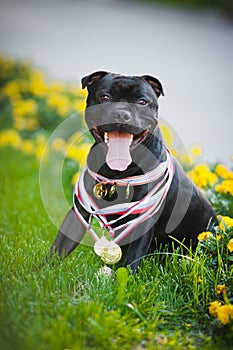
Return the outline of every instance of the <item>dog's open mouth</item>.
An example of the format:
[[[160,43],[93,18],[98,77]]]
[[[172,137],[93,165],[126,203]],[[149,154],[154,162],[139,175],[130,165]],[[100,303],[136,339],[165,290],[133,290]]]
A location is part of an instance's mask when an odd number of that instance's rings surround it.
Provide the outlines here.
[[[95,138],[98,142],[104,142],[107,146],[107,151],[106,162],[109,167],[113,170],[121,171],[126,170],[129,165],[131,164],[132,160],[130,150],[134,148],[138,144],[143,142],[147,136],[149,130],[145,130],[140,133],[136,134],[132,134],[128,132],[124,131],[106,131],[100,132],[98,128],[94,127],[92,130]]]

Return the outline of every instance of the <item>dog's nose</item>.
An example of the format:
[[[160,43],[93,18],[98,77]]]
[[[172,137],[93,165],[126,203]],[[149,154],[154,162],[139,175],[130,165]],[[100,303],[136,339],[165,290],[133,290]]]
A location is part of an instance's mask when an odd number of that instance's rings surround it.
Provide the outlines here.
[[[132,118],[131,113],[129,111],[125,110],[117,110],[112,113],[113,119],[114,117],[115,122],[119,123],[123,123],[130,122]]]

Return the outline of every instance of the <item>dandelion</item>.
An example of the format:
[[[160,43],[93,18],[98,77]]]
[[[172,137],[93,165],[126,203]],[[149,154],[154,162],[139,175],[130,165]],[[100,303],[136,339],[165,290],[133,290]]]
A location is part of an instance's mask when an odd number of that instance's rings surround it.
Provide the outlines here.
[[[34,153],[34,146],[32,140],[23,140],[20,145],[20,150],[24,153],[28,155],[30,155]]]
[[[200,241],[207,240],[211,237],[213,237],[213,234],[211,232],[207,231],[205,232],[203,232],[198,235],[198,240]]]
[[[225,284],[221,285],[217,285],[216,287],[216,290],[215,290],[217,294],[226,294],[226,292],[227,288],[226,288]]]
[[[31,115],[35,115],[38,109],[37,104],[33,99],[28,99],[24,100],[18,99],[12,102],[12,111],[13,115],[16,119],[18,117],[20,118]]]
[[[222,183],[215,186],[216,191],[220,193],[229,194],[232,196],[233,196],[233,179],[228,179],[230,180],[226,180],[222,181]]]
[[[80,164],[81,164],[85,161],[89,151],[90,147],[90,145],[88,144],[83,144],[78,146],[74,145],[69,148],[66,155],[67,157],[72,159],[76,161]]]
[[[75,111],[79,112],[83,112],[85,110],[86,106],[86,101],[84,100],[81,100],[77,101],[72,104],[74,109],[75,109]]]
[[[230,253],[232,253],[233,251],[233,239],[230,239],[230,240],[227,245],[227,247]]]
[[[70,103],[68,98],[67,97],[57,93],[52,93],[48,96],[47,100],[47,104],[48,106],[53,108],[57,111],[60,116],[66,117],[66,115],[68,112],[70,107]]]
[[[80,172],[76,172],[73,176],[71,180],[72,185],[74,186],[78,180],[80,175]]]
[[[34,152],[37,158],[40,160],[42,156],[45,149],[46,141],[46,137],[43,135],[41,134],[37,136],[35,140],[35,148]]]
[[[72,86],[70,89],[70,93],[75,96],[80,97],[82,97],[84,99],[87,97],[88,93],[86,89],[82,89],[81,86]]]
[[[82,142],[83,135],[84,134],[79,131],[75,132],[72,136],[70,136],[67,141],[68,144],[72,144],[78,141],[78,142]]]
[[[7,96],[9,98],[13,98],[13,99],[17,96],[18,98],[19,94],[19,84],[15,81],[11,81],[7,83],[6,83],[1,90],[3,95]]]
[[[36,119],[32,118],[24,118],[19,116],[14,118],[14,128],[18,130],[27,130],[32,131],[37,129],[38,127],[38,121]]]
[[[168,146],[169,147],[171,146],[173,139],[173,137],[171,131],[169,127],[163,124],[161,124],[160,127],[161,131]]]
[[[62,92],[64,88],[59,82],[54,82],[50,84],[49,87],[49,91],[55,93],[62,93]]]
[[[228,169],[224,164],[218,164],[215,168],[215,173],[219,176],[224,179],[232,179],[233,181],[233,172]]]
[[[231,218],[227,216],[218,216],[219,221],[219,225],[220,229],[222,229],[224,232],[226,228],[230,228],[233,227],[233,218]]]
[[[30,79],[30,80],[28,83],[28,90],[34,95],[40,97],[45,96],[48,92],[49,90],[44,81],[44,77],[42,73],[40,72],[35,71],[31,74]]]
[[[202,149],[200,145],[193,145],[191,148],[191,152],[194,157],[197,158],[201,157],[202,153]]]
[[[54,140],[52,144],[52,149],[57,152],[64,152],[66,150],[67,146],[67,145],[64,139],[60,138],[58,138]]]
[[[201,165],[197,165],[193,170],[188,172],[187,174],[194,182],[198,187],[203,188],[207,187],[208,186],[212,186],[217,182],[218,178],[218,176],[214,173],[211,172],[208,166],[204,164],[199,164]]]
[[[219,301],[215,301],[211,303],[209,307],[209,312],[211,316],[216,317],[217,317],[218,310],[221,306],[221,303]]]
[[[0,146],[3,147],[7,146],[11,146],[14,148],[18,148],[20,145],[22,141],[21,137],[18,133],[18,132],[12,129],[7,129],[9,130],[5,130],[0,133]]]
[[[217,317],[222,324],[225,325],[229,323],[231,319],[232,321],[233,319],[233,305],[231,304],[226,304],[228,305],[223,305],[218,308],[217,307],[216,313],[217,311]]]

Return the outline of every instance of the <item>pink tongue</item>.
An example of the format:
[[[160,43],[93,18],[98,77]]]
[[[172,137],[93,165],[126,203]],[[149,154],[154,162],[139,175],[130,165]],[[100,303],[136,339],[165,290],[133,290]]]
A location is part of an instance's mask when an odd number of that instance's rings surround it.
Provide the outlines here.
[[[114,132],[109,132],[108,152],[107,153],[106,161],[108,165],[112,170],[116,170],[121,171],[126,170],[129,165],[131,164],[132,160],[129,150],[129,149],[131,142],[131,134],[124,132],[112,131]]]

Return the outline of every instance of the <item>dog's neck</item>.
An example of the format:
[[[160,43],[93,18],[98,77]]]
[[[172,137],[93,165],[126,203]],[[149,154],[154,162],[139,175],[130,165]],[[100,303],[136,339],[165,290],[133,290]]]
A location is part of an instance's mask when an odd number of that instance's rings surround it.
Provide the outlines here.
[[[97,181],[102,183],[103,187],[107,183],[117,183],[117,185],[126,186],[128,182],[132,186],[140,185],[151,182],[156,182],[151,190],[142,198],[134,202],[126,202],[115,205],[106,206],[99,208],[95,202],[94,197],[90,196],[86,189],[84,180],[85,174],[88,169],[84,169],[78,181],[75,186],[74,193],[74,210],[77,216],[81,221],[86,229],[90,232],[95,241],[99,239],[95,232],[90,225],[91,221],[87,222],[82,215],[76,203],[77,200],[89,215],[97,218],[100,224],[103,229],[108,229],[111,235],[115,237],[114,242],[118,243],[122,240],[135,228],[149,218],[158,213],[164,203],[172,181],[174,173],[174,161],[168,150],[166,152],[166,160],[158,165],[155,169],[142,176],[136,176],[128,178],[115,180],[113,181],[89,170],[89,174]],[[123,224],[122,225],[121,220],[127,218],[130,220]],[[109,221],[107,220],[106,216],[115,217],[115,218]],[[136,219],[129,217],[136,214],[139,214]],[[115,236],[115,231],[120,232],[120,235]]]
[[[172,158],[169,151],[167,149],[166,156],[167,156],[166,161],[161,162],[158,166],[142,175],[139,175],[122,178],[123,177],[117,178],[116,177],[112,178],[106,177],[100,174],[93,171],[88,167],[86,167],[86,169],[90,176],[97,182],[101,182],[105,184],[115,184],[121,186],[137,186],[146,184],[151,183],[157,181],[167,172],[168,168],[170,168],[170,163],[173,162]]]

